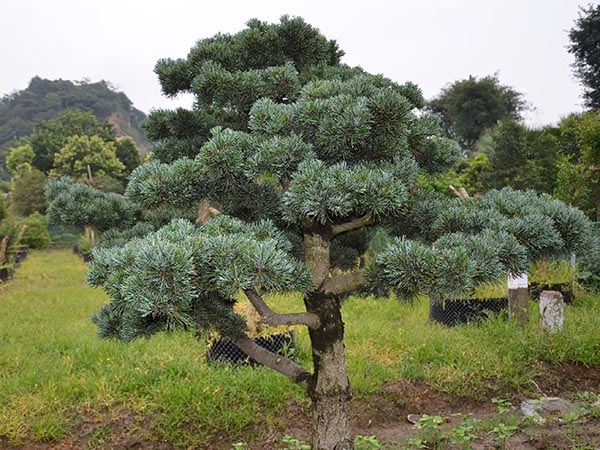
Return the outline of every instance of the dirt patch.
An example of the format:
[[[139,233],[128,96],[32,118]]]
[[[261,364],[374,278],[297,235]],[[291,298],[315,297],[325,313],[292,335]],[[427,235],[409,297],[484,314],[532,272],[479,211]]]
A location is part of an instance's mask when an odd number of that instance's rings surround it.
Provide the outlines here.
[[[450,444],[448,437],[453,429],[460,428],[465,420],[480,424],[477,438],[470,443],[470,448],[477,449],[506,448],[516,450],[563,449],[600,449],[600,403],[600,369],[566,364],[558,366],[543,363],[538,369],[530,390],[507,392],[502,395],[518,408],[500,414],[490,397],[486,401],[463,398],[452,398],[421,382],[400,381],[386,384],[369,398],[355,398],[352,403],[350,415],[351,426],[355,435],[374,436],[388,449],[404,448],[408,438],[423,438],[423,430],[417,431],[407,419],[408,415],[436,415],[443,418],[443,423],[432,432],[431,440],[441,433],[445,436],[440,448],[465,448]],[[0,450],[24,450],[167,450],[176,449],[175,445],[158,441],[151,435],[148,418],[139,418],[126,408],[117,407],[103,411],[85,411],[72,419],[76,424],[59,443],[29,443],[16,447],[0,442]],[[258,424],[247,430],[249,450],[270,450],[283,448],[281,438],[286,434],[305,442],[310,438],[310,411],[308,406],[289,403],[273,424]],[[531,396],[534,391],[540,396],[554,396],[580,403],[578,393],[591,392],[591,409],[565,417],[552,417],[542,424],[523,422],[518,406],[522,400]],[[223,434],[201,448],[220,450],[231,450],[233,441]]]

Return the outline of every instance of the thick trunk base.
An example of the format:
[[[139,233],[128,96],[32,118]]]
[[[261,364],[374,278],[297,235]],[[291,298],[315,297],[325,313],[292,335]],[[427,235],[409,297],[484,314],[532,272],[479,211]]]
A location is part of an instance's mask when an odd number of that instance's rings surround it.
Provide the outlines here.
[[[349,431],[348,416],[348,401],[345,394],[334,396],[326,396],[313,400],[312,410],[313,414],[313,435],[311,441],[311,448],[314,450],[352,450],[354,446],[353,440]]]
[[[344,333],[344,326],[341,315],[341,306],[338,300],[319,293],[311,293],[305,299],[307,310],[318,315],[322,325],[319,329],[311,329],[310,334],[313,353],[314,374],[309,390],[312,401],[312,426],[311,449],[316,450],[352,450],[354,446],[348,420],[349,402],[351,398],[351,392],[346,369],[343,337]]]

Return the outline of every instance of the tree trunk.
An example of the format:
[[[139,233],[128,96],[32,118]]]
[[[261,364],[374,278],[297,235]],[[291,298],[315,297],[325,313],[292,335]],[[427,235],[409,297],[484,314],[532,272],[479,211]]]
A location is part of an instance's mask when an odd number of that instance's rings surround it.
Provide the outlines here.
[[[344,325],[341,314],[341,303],[335,295],[328,295],[322,292],[329,273],[329,243],[332,231],[326,227],[315,226],[305,230],[304,238],[306,263],[310,266],[316,290],[307,294],[304,299],[307,312],[315,314],[321,319],[319,328],[309,330],[313,357],[314,372],[308,390],[312,401],[312,427],[311,446],[312,450],[352,450],[354,446],[348,420],[349,401],[351,397],[350,385],[346,370],[344,346]]]
[[[309,392],[312,402],[312,425],[311,448],[315,450],[350,450],[354,448],[348,420],[349,401],[351,397],[351,390],[346,370],[344,344],[344,325],[341,315],[341,305],[336,298],[326,296],[319,292],[307,294],[305,301],[308,311],[317,314],[320,318],[322,326],[315,330],[309,330],[313,356],[314,372],[312,381],[309,387]]]

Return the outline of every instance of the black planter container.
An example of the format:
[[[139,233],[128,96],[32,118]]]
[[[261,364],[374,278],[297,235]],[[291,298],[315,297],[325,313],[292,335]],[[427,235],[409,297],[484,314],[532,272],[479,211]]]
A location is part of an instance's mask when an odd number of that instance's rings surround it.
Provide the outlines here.
[[[3,267],[5,268],[0,268],[0,281],[5,282],[12,280],[14,275],[14,270],[13,268]]]
[[[233,364],[248,365],[254,366],[259,364],[245,353],[230,340],[227,338],[220,338],[213,341],[209,347],[207,353],[207,363],[227,362]],[[254,341],[262,347],[270,351],[283,356],[291,356],[295,351],[295,341],[293,333],[287,333],[285,334],[277,334],[255,338]]]
[[[563,295],[563,299],[566,304],[571,304],[574,300],[573,286],[571,282],[559,283],[545,283],[531,282],[529,285],[529,295],[532,300],[539,300],[540,295],[542,291],[558,291]]]
[[[508,306],[508,298],[478,299],[466,299],[451,299],[443,301],[430,302],[430,312],[429,316],[430,320],[449,326],[453,326],[486,319],[490,313],[497,314],[507,310]]]
[[[21,245],[15,254],[19,255],[20,260],[22,261],[27,258],[29,249],[30,248],[26,245]]]
[[[92,253],[81,253],[82,258],[84,262],[89,263],[90,263],[93,261],[93,257]]]

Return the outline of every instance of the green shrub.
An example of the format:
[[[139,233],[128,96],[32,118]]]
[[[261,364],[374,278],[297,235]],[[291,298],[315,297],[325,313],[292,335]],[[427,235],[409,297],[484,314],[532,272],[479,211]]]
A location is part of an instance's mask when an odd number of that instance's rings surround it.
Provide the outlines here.
[[[50,242],[51,242],[50,235],[47,228],[47,218],[38,212],[35,212],[27,217],[24,222],[28,227],[23,236],[20,244],[27,245],[33,249],[43,249],[49,246]]]

